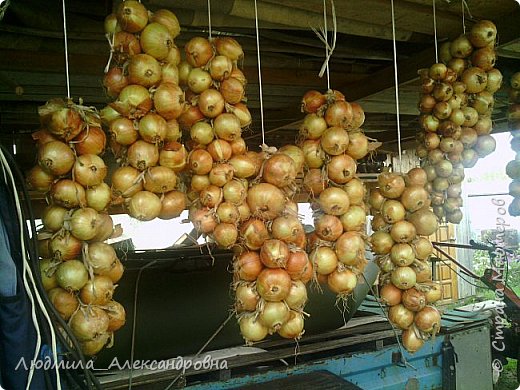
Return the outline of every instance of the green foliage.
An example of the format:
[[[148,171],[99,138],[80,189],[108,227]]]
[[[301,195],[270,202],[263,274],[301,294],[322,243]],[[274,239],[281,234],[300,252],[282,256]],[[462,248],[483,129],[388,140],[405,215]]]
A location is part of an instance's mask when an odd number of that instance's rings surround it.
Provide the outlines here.
[[[520,251],[517,250],[507,263],[504,269],[504,277],[506,284],[518,294],[520,294]],[[486,268],[492,267],[488,252],[479,250],[474,251],[473,263],[474,272],[479,275],[483,275]],[[477,285],[482,285],[484,288],[477,288],[477,295],[485,299],[494,299],[494,293],[488,289],[480,281]]]

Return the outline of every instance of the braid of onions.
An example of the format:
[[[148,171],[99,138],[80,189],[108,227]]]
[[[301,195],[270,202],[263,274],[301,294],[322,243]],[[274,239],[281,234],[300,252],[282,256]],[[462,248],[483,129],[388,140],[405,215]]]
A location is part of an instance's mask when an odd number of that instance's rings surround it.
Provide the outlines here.
[[[181,51],[173,42],[180,32],[179,23],[174,13],[164,8],[150,13],[140,1],[126,0],[121,3],[115,13],[107,16],[105,20],[105,30],[111,51],[103,82],[106,94],[114,100],[101,110],[101,118],[110,137],[108,142],[120,166],[111,174],[111,185],[114,204],[123,205],[131,217],[147,222],[156,218],[167,219],[178,217],[186,207],[187,203],[182,177],[187,164],[187,151],[180,141],[181,133],[178,119],[187,109],[184,92],[179,85],[179,67],[181,59]]]
[[[45,193],[48,204],[43,211],[41,219],[44,227],[38,231],[39,264],[42,282],[50,300],[62,318],[68,322],[85,355],[91,356],[97,354],[103,347],[112,345],[113,333],[124,325],[126,318],[124,306],[112,299],[116,284],[122,277],[124,269],[113,248],[103,241],[119,236],[122,232],[121,227],[113,225],[113,221],[107,210],[111,203],[111,188],[105,181],[108,169],[102,157],[105,150],[106,137],[101,127],[101,120],[95,109],[68,101],[54,99],[39,108],[41,128],[32,135],[38,147],[37,160],[38,164],[30,170],[26,177],[29,188],[36,192]]]
[[[428,182],[426,170],[420,168],[413,168],[406,175],[390,172],[381,173],[378,178],[378,187],[371,190],[369,196],[369,203],[373,217],[371,224],[373,232],[370,238],[370,244],[380,271],[380,301],[388,307],[388,319],[402,331],[403,346],[410,352],[415,352],[423,346],[425,340],[440,330],[440,314],[433,304],[440,299],[442,293],[440,284],[432,281],[431,265],[429,261],[433,248],[429,238],[438,228],[437,218],[430,208],[430,199],[426,187]]]
[[[496,146],[495,140],[491,135],[493,124],[491,117],[494,105],[494,93],[500,89],[502,82],[502,74],[495,66],[497,56],[495,50],[497,31],[495,25],[491,21],[483,20],[474,24],[470,32],[461,35],[453,41],[444,42],[440,47],[440,63],[433,64],[430,68],[420,70],[422,95],[419,103],[421,131],[418,135],[419,145],[416,153],[423,161],[422,165],[428,176],[427,190],[431,193],[433,210],[438,217],[451,223],[459,224],[463,217],[462,208],[461,183],[464,178],[464,168],[472,168],[482,158],[493,152]]]
[[[512,138],[510,142],[511,143],[511,147],[517,154],[514,160],[510,161],[506,166],[506,173],[512,180],[509,186],[509,194],[514,198],[508,207],[508,211],[510,215],[515,217],[520,216],[520,155],[517,153],[520,152],[520,72],[517,72],[511,76],[510,83],[509,99],[510,103],[508,113],[508,123]]]
[[[363,109],[356,103],[348,103],[341,92],[330,90],[324,94],[317,91],[308,91],[302,98],[302,112],[306,113],[299,131],[300,144],[305,158],[305,173],[303,183],[304,188],[309,195],[313,212],[315,231],[309,235],[308,251],[314,270],[314,279],[328,286],[330,290],[337,294],[338,299],[345,302],[356,286],[366,263],[365,255],[366,237],[365,232],[366,208],[364,203],[365,191],[364,183],[356,177],[357,160],[363,158],[379,144],[370,142],[361,129],[365,117]]]

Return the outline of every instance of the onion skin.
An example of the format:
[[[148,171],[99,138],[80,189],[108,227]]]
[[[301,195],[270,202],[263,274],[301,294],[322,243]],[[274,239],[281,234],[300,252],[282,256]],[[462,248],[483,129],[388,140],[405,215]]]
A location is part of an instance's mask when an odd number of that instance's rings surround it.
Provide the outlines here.
[[[405,290],[414,287],[416,283],[416,275],[413,269],[409,267],[398,267],[392,272],[391,276],[391,280],[394,285],[400,289]]]
[[[327,282],[329,287],[334,293],[343,295],[351,293],[357,285],[357,278],[355,274],[347,269],[343,271],[337,270],[328,275]]]
[[[291,310],[289,315],[289,319],[278,329],[278,334],[282,337],[288,339],[300,339],[304,332],[304,319],[303,314],[293,310]]]
[[[54,180],[54,175],[50,174],[45,171],[38,165],[32,168],[26,175],[26,182],[29,189],[40,192],[46,192],[50,189],[52,184]]]
[[[413,324],[409,329],[403,331],[402,336],[403,345],[408,352],[412,353],[416,352],[421,349],[424,344],[424,340],[420,339],[417,335],[418,335],[418,331]]]
[[[80,296],[82,303],[88,304],[99,305],[104,305],[111,301],[113,293],[115,288],[112,281],[109,277],[97,275],[94,279],[90,279],[83,287],[80,292]]]
[[[269,239],[269,233],[265,224],[261,219],[253,218],[249,218],[240,228],[240,233],[246,247],[252,250],[259,250],[265,241],[265,240]]]
[[[58,312],[62,318],[66,321],[75,313],[79,305],[79,302],[75,294],[69,292],[59,287],[57,287],[48,291],[49,299]]]
[[[415,319],[415,324],[418,329],[424,332],[429,333],[436,333],[440,330],[441,324],[441,316],[439,312],[435,307],[431,306],[427,306],[416,314]]]
[[[399,329],[405,330],[409,328],[413,324],[414,320],[414,313],[408,309],[402,304],[397,304],[397,305],[390,307],[388,314],[389,320],[396,325]]]
[[[257,305],[260,299],[260,298],[256,290],[255,284],[251,283],[241,282],[238,286],[235,291],[235,310],[239,313],[246,311],[255,311]]]
[[[154,219],[159,216],[162,206],[160,198],[155,194],[151,192],[147,191],[139,191],[131,197],[127,199],[126,204],[128,211],[129,215],[141,221],[149,221]]]
[[[412,223],[415,227],[418,235],[429,236],[437,231],[438,225],[438,221],[436,216],[430,211],[425,209],[421,209],[413,213],[408,217],[408,221]]]
[[[278,187],[268,183],[259,183],[250,188],[247,194],[247,202],[251,210],[252,215],[253,215],[266,220],[272,220],[281,215],[282,211],[284,210],[286,201],[284,195]]]
[[[258,275],[257,282],[257,290],[260,296],[265,300],[269,302],[280,302],[288,296],[292,283],[289,274],[284,270],[279,268],[275,269],[266,268]]]
[[[61,176],[70,172],[74,164],[75,158],[73,151],[64,143],[60,141],[51,141],[41,146],[38,151],[38,162],[41,168],[49,174],[56,176]]]
[[[250,316],[245,316],[240,318],[239,321],[240,331],[246,342],[246,344],[263,340],[267,336],[268,332],[268,328],[262,325],[259,320],[255,319],[254,315]]]
[[[425,295],[421,292],[415,288],[413,288],[404,291],[402,295],[402,300],[403,304],[407,309],[412,311],[417,312],[423,309],[427,303]]]
[[[405,183],[404,179],[401,175],[394,173],[388,173],[384,172],[378,176],[378,181],[380,193],[387,198],[394,199],[399,198],[403,192],[405,188]]]
[[[105,133],[101,128],[97,127],[90,127],[82,131],[72,142],[76,142],[73,147],[78,155],[88,154],[92,154],[99,155],[103,153],[106,145],[106,137]]]
[[[320,275],[328,275],[336,270],[338,262],[337,256],[333,249],[326,246],[319,246],[311,252],[310,257],[317,274]]]
[[[388,283],[381,288],[380,293],[380,298],[382,302],[388,306],[394,306],[401,303],[402,295],[402,290],[396,287],[392,283]]]
[[[234,264],[234,268],[235,272],[241,280],[252,282],[256,280],[264,268],[263,264],[258,253],[255,251],[246,251],[241,254],[235,259]]]
[[[88,272],[83,263],[77,260],[68,260],[59,265],[56,272],[56,279],[60,287],[68,291],[78,291],[87,283],[88,279]]]

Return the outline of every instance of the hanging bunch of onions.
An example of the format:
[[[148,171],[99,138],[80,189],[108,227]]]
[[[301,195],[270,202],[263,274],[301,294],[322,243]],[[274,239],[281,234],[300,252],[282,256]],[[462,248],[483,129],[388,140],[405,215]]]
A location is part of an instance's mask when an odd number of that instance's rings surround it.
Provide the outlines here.
[[[112,150],[122,166],[112,174],[112,190],[115,203],[124,205],[128,214],[139,220],[148,221],[155,218],[168,219],[178,217],[187,206],[186,191],[178,177],[187,164],[187,151],[179,141],[181,137],[179,118],[187,109],[184,90],[179,86],[181,53],[174,41],[181,29],[175,14],[164,8],[151,13],[139,2],[127,0],[122,2],[116,13],[108,16],[105,25],[106,33],[114,39],[111,59],[104,80],[106,91],[114,100],[106,109],[115,111],[104,124],[110,136]],[[117,44],[120,33],[125,33],[127,45]]]
[[[520,216],[520,163],[518,160],[520,148],[520,72],[517,72],[511,76],[510,83],[510,91],[509,95],[510,101],[508,118],[509,128],[512,136],[511,143],[511,147],[517,154],[515,160],[510,161],[506,166],[506,173],[512,180],[509,186],[509,194],[514,198],[508,207],[508,211],[510,215],[515,217]]]
[[[422,166],[429,172],[428,179],[431,188],[434,211],[439,218],[455,224],[460,223],[463,216],[461,209],[462,203],[460,184],[464,178],[464,168],[472,168],[480,159],[495,151],[495,140],[490,134],[493,128],[491,117],[494,105],[493,94],[500,89],[502,82],[501,72],[494,67],[497,56],[495,50],[497,31],[495,25],[489,21],[483,20],[476,23],[469,32],[450,42],[446,42],[441,45],[440,56],[441,62],[419,71],[422,83],[422,95],[419,102],[420,120],[422,131],[419,135],[420,143],[417,153],[423,160]]]
[[[423,168],[413,168],[405,175],[388,172],[380,174],[378,178],[378,187],[371,190],[369,201],[373,217],[372,226],[374,232],[370,238],[370,243],[376,262],[380,268],[380,301],[388,307],[388,319],[398,328],[403,330],[403,344],[408,351],[414,352],[421,347],[425,339],[439,331],[440,317],[437,310],[431,305],[441,298],[440,285],[431,281],[431,266],[428,260],[434,250],[428,237],[436,231],[438,226],[437,218],[430,208],[430,195],[425,188],[428,183],[428,174]],[[428,327],[419,319],[426,316],[426,322],[432,321],[432,326]],[[417,330],[415,322],[417,318],[422,327]],[[407,334],[413,331],[414,338]],[[426,315],[423,310],[432,311]],[[437,313],[437,318],[431,313]]]
[[[314,231],[308,247],[309,257],[313,265],[315,279],[325,284],[341,299],[346,300],[356,287],[359,274],[363,272],[366,263],[365,254],[365,235],[366,209],[364,201],[366,191],[364,183],[356,177],[357,161],[376,148],[377,143],[371,143],[360,128],[364,121],[364,111],[357,103],[349,103],[339,91],[330,90],[324,94],[317,91],[309,91],[302,98],[302,111],[306,113],[300,128],[301,147],[304,153],[305,172],[303,182],[304,188],[309,194],[314,213]]]

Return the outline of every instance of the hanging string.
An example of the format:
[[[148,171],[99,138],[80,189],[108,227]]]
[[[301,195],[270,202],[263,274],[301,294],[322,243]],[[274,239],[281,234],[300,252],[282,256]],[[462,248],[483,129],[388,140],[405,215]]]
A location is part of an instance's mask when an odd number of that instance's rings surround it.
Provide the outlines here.
[[[327,9],[326,0],[323,0],[324,21],[324,37],[326,42],[328,43],[328,36],[327,15]],[[327,90],[330,90],[330,79],[329,64],[327,60],[326,61],[326,66],[327,86]],[[326,59],[329,58],[329,46],[327,43],[325,46]]]
[[[322,78],[326,71],[327,77],[327,84],[329,90],[330,88],[329,61],[335,49],[336,44],[337,32],[337,24],[334,1],[330,0],[332,13],[333,29],[332,31],[333,33],[332,45],[329,44],[328,39],[327,15],[326,8],[326,0],[323,1],[324,17],[324,26],[320,27],[320,31],[313,27],[310,27],[313,31],[324,44],[325,46],[326,57],[322,66],[319,73],[319,77]]]
[[[209,36],[209,40],[213,39],[212,38],[212,33],[211,16],[211,0],[207,0],[208,16],[208,22]]]
[[[62,0],[63,17],[64,37],[65,60],[66,74],[67,97],[70,99],[70,87],[69,72],[68,51],[67,27],[66,18],[66,11],[65,0]]]
[[[434,30],[434,34],[435,54],[435,60],[437,64],[439,62],[438,57],[438,47],[437,32],[436,13],[436,0],[433,0],[433,18]]]
[[[465,22],[465,1],[463,0],[461,0],[462,16],[462,23],[463,31],[464,35],[466,33]]]
[[[260,113],[261,119],[262,144],[265,145],[264,117],[263,106],[263,96],[262,85],[261,62],[260,55],[259,34],[258,15],[257,4],[257,0],[254,0],[255,16],[256,39],[257,49],[258,76],[259,88]]]
[[[397,59],[396,39],[395,28],[394,0],[391,0],[391,6],[392,26],[393,48],[394,69],[395,85],[396,112],[397,125],[397,129],[399,162],[399,173],[402,169],[402,157],[401,138],[400,119],[399,115],[400,111],[399,106],[399,84],[398,80]]]

